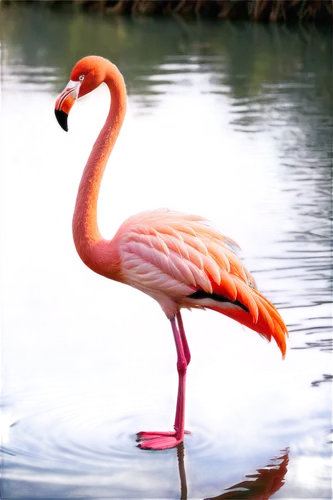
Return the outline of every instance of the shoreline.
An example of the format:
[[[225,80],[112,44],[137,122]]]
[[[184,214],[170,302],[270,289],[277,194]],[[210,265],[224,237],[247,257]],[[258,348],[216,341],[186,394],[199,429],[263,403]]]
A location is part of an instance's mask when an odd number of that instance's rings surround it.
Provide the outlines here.
[[[180,16],[186,18],[204,18],[220,20],[251,20],[257,22],[269,22],[273,23],[282,22],[313,22],[325,24],[332,23],[333,17],[333,0],[327,0],[71,0],[67,1],[59,0],[21,0],[20,3],[37,4],[45,4],[49,7],[58,7],[71,5],[75,8],[100,12],[109,16],[129,15],[142,16]],[[15,4],[18,0],[2,0],[3,5]]]

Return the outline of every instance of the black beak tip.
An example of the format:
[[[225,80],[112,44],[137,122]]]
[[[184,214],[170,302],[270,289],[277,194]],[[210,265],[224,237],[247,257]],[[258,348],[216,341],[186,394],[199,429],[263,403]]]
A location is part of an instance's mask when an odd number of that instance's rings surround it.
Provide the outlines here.
[[[67,132],[68,130],[68,114],[61,110],[59,110],[55,109],[55,115],[57,120],[59,124],[62,128],[64,130]]]

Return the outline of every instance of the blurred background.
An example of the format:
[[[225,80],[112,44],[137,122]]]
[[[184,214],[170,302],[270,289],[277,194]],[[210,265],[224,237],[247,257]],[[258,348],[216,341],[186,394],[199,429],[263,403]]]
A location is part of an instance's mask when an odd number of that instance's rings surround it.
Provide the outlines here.
[[[280,2],[187,2],[87,2],[1,2],[1,254],[2,498],[152,498],[247,498],[330,499],[332,490],[332,226],[332,73],[331,2]],[[54,101],[68,81],[71,69],[79,58],[91,54],[102,55],[116,64],[125,77],[128,94],[128,115],[104,177],[99,202],[99,224],[103,236],[110,239],[125,218],[142,210],[164,207],[203,215],[242,247],[242,259],[257,281],[258,287],[278,308],[291,333],[284,362],[277,347],[229,319],[213,312],[185,311],[183,317],[193,359],[188,370],[186,426],[192,432],[181,447],[156,453],[137,449],[134,435],[141,430],[170,430],[173,424],[177,387],[176,355],[169,323],[155,302],[137,291],[98,276],[83,265],[75,251],[70,230],[78,183],[88,155],[108,112],[110,98],[104,85],[75,105],[69,117],[69,133],[62,132],[54,117]]]

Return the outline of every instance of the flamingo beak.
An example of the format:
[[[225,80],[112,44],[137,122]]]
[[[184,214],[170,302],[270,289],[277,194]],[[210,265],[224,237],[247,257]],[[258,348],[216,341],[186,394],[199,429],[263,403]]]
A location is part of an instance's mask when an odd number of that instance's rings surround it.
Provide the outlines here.
[[[63,129],[63,130],[68,131],[68,125],[67,121],[69,112],[76,100],[78,96],[81,83],[80,81],[72,81],[70,80],[63,92],[58,96],[55,105],[55,115],[59,124]]]

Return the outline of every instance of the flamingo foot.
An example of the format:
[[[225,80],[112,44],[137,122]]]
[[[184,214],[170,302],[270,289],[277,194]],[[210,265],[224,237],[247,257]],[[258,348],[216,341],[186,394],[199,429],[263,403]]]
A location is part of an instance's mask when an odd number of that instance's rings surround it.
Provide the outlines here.
[[[138,440],[152,439],[156,438],[160,436],[168,437],[176,437],[177,431],[177,429],[173,429],[169,431],[140,431],[136,433],[136,436]],[[191,429],[185,429],[184,434],[191,435],[192,433]]]
[[[141,441],[138,445],[139,448],[143,449],[162,450],[172,448],[178,446],[183,440],[183,436],[179,435],[179,438],[176,431],[172,431],[168,432],[141,432],[137,433],[137,441]],[[189,431],[185,431],[185,433],[189,433]]]

